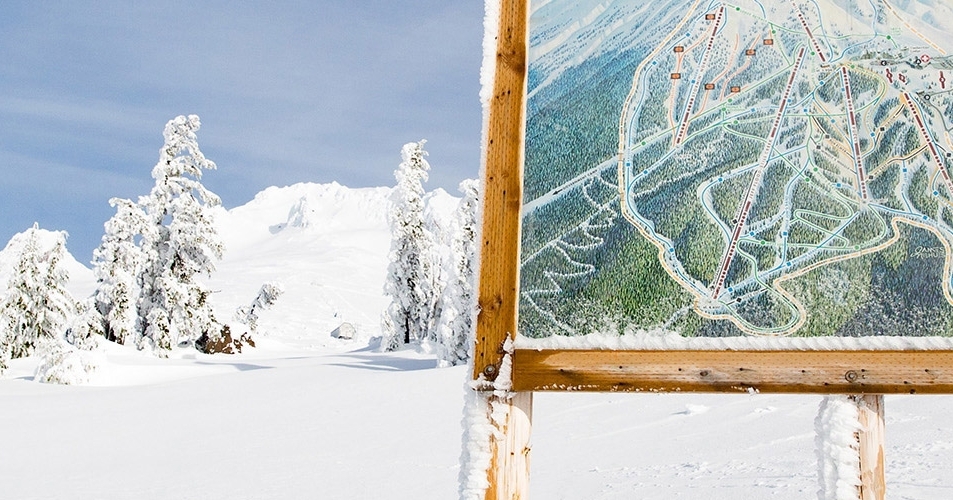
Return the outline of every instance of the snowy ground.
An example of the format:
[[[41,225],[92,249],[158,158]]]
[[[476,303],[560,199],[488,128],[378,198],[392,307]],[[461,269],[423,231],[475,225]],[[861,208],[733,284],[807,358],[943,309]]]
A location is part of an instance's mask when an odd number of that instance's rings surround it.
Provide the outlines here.
[[[34,359],[15,360],[0,382],[0,499],[381,499],[456,499],[466,368],[438,369],[432,355],[415,351],[381,354],[372,350],[386,259],[387,234],[380,211],[388,190],[348,190],[339,186],[300,185],[263,192],[255,201],[221,216],[220,224],[230,250],[212,282],[222,315],[251,299],[263,281],[282,281],[287,291],[275,308],[262,314],[258,347],[236,356],[208,356],[177,349],[171,359],[159,360],[120,346],[107,346],[91,384],[77,388],[33,383]],[[531,492],[535,499],[668,499],[817,498],[814,420],[820,400],[818,396],[546,393],[535,395]],[[905,396],[886,398],[888,491],[891,499],[953,499],[953,396]],[[353,340],[334,339],[329,332],[344,320],[355,324],[359,336]],[[74,293],[83,294],[92,282],[79,269]]]
[[[456,497],[465,368],[437,369],[432,357],[414,352],[379,354],[357,344],[308,349],[271,341],[249,353],[231,357],[211,357],[180,350],[176,359],[157,361],[120,348],[110,351],[106,369],[92,387],[47,386],[31,381],[33,360],[18,360],[0,385],[0,423],[0,480],[4,498],[19,499],[237,499],[363,498],[372,499],[447,499]],[[768,498],[789,499],[815,498],[817,488],[813,422],[820,398],[811,396],[575,394],[536,394],[534,409],[532,493],[538,499],[706,498],[711,499]],[[953,435],[949,418],[953,397],[888,397],[888,482],[893,499],[947,499],[953,497]]]

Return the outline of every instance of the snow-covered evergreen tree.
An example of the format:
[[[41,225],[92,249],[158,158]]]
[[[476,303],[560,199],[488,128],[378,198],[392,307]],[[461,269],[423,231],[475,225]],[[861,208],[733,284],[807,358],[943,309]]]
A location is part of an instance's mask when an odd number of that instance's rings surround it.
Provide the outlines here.
[[[7,287],[7,292],[0,305],[0,365],[4,360],[29,356],[38,348],[53,342],[64,333],[67,323],[75,311],[75,300],[65,287],[69,279],[67,271],[60,265],[65,255],[66,232],[53,232],[53,245],[45,245],[40,241],[39,230],[36,223],[32,228],[13,237],[22,239],[18,256]]]
[[[90,351],[99,347],[99,339],[106,336],[105,329],[105,323],[101,314],[97,311],[94,297],[90,297],[85,301],[77,303],[76,312],[65,333],[64,341],[78,349]]]
[[[441,315],[437,331],[439,344],[438,361],[441,366],[452,366],[466,363],[470,356],[472,332],[475,323],[476,313],[475,294],[477,213],[480,195],[478,181],[469,179],[462,182],[459,187],[462,197],[455,212],[453,221],[454,237],[451,245],[453,262],[451,279],[444,290]]]
[[[104,336],[109,340],[122,344],[133,335],[136,325],[137,312],[136,303],[139,293],[137,281],[143,265],[143,252],[137,245],[136,239],[142,234],[145,221],[145,214],[132,200],[115,198],[110,200],[110,205],[116,207],[116,214],[105,223],[105,232],[100,245],[94,252],[93,269],[97,282],[97,288],[94,295],[95,301],[95,309],[102,318]]]
[[[197,275],[211,273],[214,269],[214,260],[221,258],[223,246],[212,223],[211,207],[220,205],[220,199],[200,183],[203,170],[216,168],[215,164],[204,156],[198,147],[196,133],[200,126],[199,116],[193,115],[177,117],[167,123],[164,132],[165,143],[160,152],[160,158],[152,173],[155,184],[149,195],[141,198],[138,205],[144,213],[141,247],[143,262],[137,283],[140,289],[138,305],[137,345],[141,348],[152,348],[162,357],[181,341],[192,341],[204,335],[217,339],[222,327],[215,319],[208,301],[210,290],[194,280]]]
[[[42,355],[33,379],[38,382],[69,385],[74,384],[81,384],[88,381],[91,373],[96,370],[97,364],[89,351],[81,350],[59,337],[41,346],[38,350]]]
[[[454,236],[454,230],[452,221],[446,221],[438,214],[440,210],[425,202],[424,221],[424,227],[430,238],[430,248],[428,253],[422,255],[422,259],[426,260],[426,266],[430,269],[428,287],[429,291],[426,307],[429,315],[425,320],[426,337],[420,339],[435,344],[439,343],[438,327],[444,308],[444,300],[445,290],[452,274],[452,243]]]
[[[383,290],[391,299],[391,303],[383,313],[382,324],[383,335],[381,349],[387,351],[396,349],[405,344],[428,337],[432,322],[433,272],[430,256],[432,245],[432,236],[424,226],[423,215],[424,204],[423,197],[425,192],[422,183],[427,180],[430,166],[425,158],[424,141],[405,144],[402,149],[402,161],[395,172],[397,183],[391,198],[391,205],[388,215],[392,237],[388,273]]]

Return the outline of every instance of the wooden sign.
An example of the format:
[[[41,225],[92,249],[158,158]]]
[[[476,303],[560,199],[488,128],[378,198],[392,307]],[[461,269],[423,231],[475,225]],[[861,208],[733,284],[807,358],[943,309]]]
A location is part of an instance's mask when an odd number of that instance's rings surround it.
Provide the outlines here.
[[[491,381],[501,366],[503,339],[516,339],[514,386],[531,391],[565,388],[567,375],[550,379],[553,356],[519,354],[524,347],[539,353],[584,338],[575,348],[598,349],[574,359],[571,371],[581,390],[654,390],[686,384],[680,338],[697,350],[722,350],[727,355],[706,360],[709,373],[723,374],[718,382],[703,377],[691,382],[697,391],[710,380],[714,387],[789,392],[946,392],[953,381],[947,352],[953,347],[953,185],[945,109],[953,109],[953,95],[934,89],[930,64],[953,64],[944,47],[953,43],[902,23],[903,12],[881,12],[868,5],[849,15],[840,10],[781,3],[766,10],[767,17],[717,4],[662,0],[651,2],[612,1],[597,15],[585,17],[585,2],[546,2],[529,16],[525,0],[502,3],[493,96],[490,101],[476,371]],[[611,383],[580,361],[613,344],[605,338],[620,335],[637,339],[629,349],[668,352],[674,372],[641,384],[637,370],[622,366]],[[796,367],[794,351],[852,352],[814,356],[825,364],[850,358],[849,370],[886,376],[865,387],[865,378],[832,382],[827,371],[784,372],[790,383],[757,384],[766,363]],[[810,27],[868,27],[873,22],[891,35],[826,37]],[[757,54],[757,64],[743,55],[787,22],[792,39]],[[897,47],[922,45],[926,39],[934,50],[926,68],[915,68]],[[923,72],[904,87],[887,80],[883,62],[909,73]],[[750,338],[761,339],[755,351],[783,353],[764,355],[747,352]],[[918,351],[916,360],[897,360]],[[532,371],[531,384],[520,377]]]
[[[849,14],[825,2],[728,5],[687,0],[587,2],[553,0],[530,8],[527,0],[501,0],[492,92],[489,100],[478,320],[473,375],[487,389],[511,391],[511,397],[493,396],[523,418],[516,435],[528,435],[533,391],[668,391],[880,394],[891,393],[953,393],[953,163],[948,156],[953,96],[936,88],[938,67],[953,64],[953,14],[934,27],[914,21],[922,14],[883,4],[860,4]],[[495,460],[510,461],[529,453],[511,442]],[[507,490],[491,498],[524,498],[520,492]],[[917,64],[905,47],[917,47]]]

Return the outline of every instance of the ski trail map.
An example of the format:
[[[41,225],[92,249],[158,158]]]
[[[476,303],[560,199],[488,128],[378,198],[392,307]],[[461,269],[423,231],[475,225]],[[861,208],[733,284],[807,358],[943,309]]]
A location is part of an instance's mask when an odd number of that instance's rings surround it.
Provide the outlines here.
[[[784,0],[718,2],[697,0],[595,1],[531,0],[520,298],[520,332],[530,337],[666,329],[688,336],[950,336],[953,332],[953,138],[953,2]]]

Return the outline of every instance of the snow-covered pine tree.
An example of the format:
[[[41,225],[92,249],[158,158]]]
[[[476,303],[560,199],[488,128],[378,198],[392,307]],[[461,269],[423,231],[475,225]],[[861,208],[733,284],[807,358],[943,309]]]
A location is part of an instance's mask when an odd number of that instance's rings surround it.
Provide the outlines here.
[[[425,141],[405,144],[402,149],[402,161],[395,172],[397,184],[392,194],[388,216],[392,237],[388,271],[383,290],[391,299],[391,303],[383,313],[381,349],[385,351],[395,350],[401,346],[428,336],[432,317],[432,270],[430,255],[432,245],[431,236],[424,226],[423,215],[424,204],[423,197],[425,192],[422,183],[427,180],[430,167],[424,156],[428,155],[423,148]]]
[[[77,303],[76,312],[65,333],[64,341],[77,349],[89,351],[99,348],[99,340],[107,335],[104,329],[106,325],[101,314],[96,310],[96,301],[94,296]]]
[[[160,158],[152,173],[155,184],[149,195],[140,198],[139,204],[145,215],[142,234],[143,263],[138,280],[140,291],[138,306],[137,344],[140,349],[151,347],[162,357],[181,341],[193,341],[204,334],[213,339],[218,339],[222,327],[214,318],[208,299],[211,291],[193,278],[200,274],[212,274],[215,260],[221,258],[223,246],[212,223],[211,207],[220,205],[220,199],[201,184],[202,170],[217,168],[199,149],[196,134],[200,126],[199,116],[194,115],[176,117],[167,123],[164,132],[165,143],[160,152]]]
[[[452,243],[454,236],[453,222],[444,220],[438,213],[439,209],[435,207],[425,199],[424,222],[424,227],[430,236],[430,248],[428,253],[422,256],[431,271],[429,275],[429,294],[426,306],[429,316],[425,319],[426,329],[426,337],[420,338],[435,345],[439,343],[438,326],[443,313],[445,290],[452,276]]]
[[[79,349],[62,338],[58,337],[39,349],[42,354],[33,379],[38,382],[69,385],[86,383],[89,379],[91,374],[98,366],[96,361],[87,357],[91,353]]]
[[[94,252],[93,269],[97,282],[97,288],[94,294],[96,311],[101,315],[103,325],[101,329],[108,340],[122,344],[132,337],[136,325],[137,311],[136,304],[139,294],[137,281],[143,265],[143,252],[137,244],[136,238],[142,234],[145,221],[145,214],[135,203],[128,199],[112,198],[109,203],[116,208],[116,214],[104,224],[105,232],[100,245]]]
[[[34,224],[32,228],[13,237],[22,239],[16,263],[8,283],[7,292],[0,304],[0,352],[0,365],[4,360],[29,356],[38,348],[53,342],[62,335],[76,307],[73,297],[65,287],[69,278],[67,271],[60,265],[65,255],[66,232],[52,232],[53,244],[45,245],[41,242],[38,225]]]
[[[475,290],[477,213],[480,195],[479,182],[473,179],[463,180],[459,187],[462,197],[454,214],[454,237],[451,245],[453,260],[452,277],[444,291],[443,307],[438,328],[438,362],[440,366],[452,366],[466,363],[470,357],[471,337],[476,315]]]

